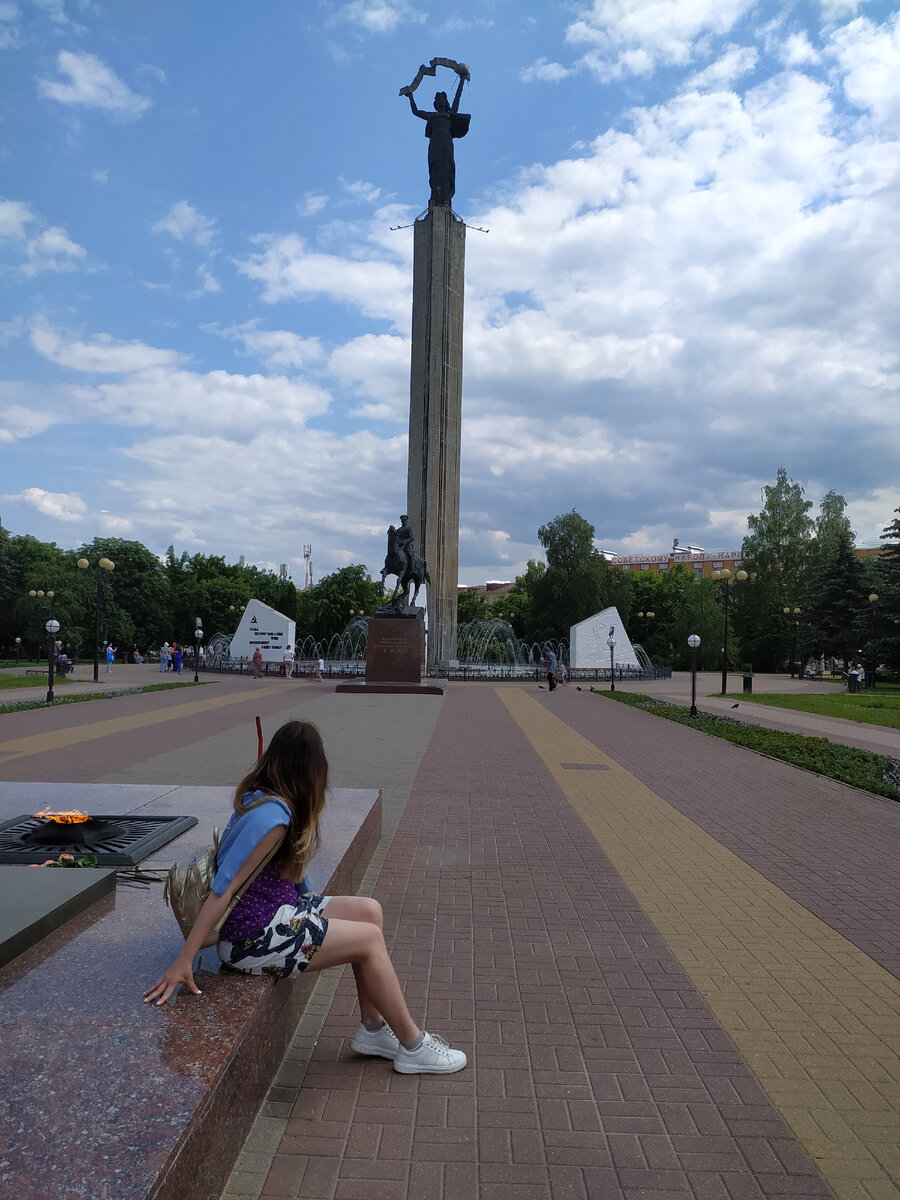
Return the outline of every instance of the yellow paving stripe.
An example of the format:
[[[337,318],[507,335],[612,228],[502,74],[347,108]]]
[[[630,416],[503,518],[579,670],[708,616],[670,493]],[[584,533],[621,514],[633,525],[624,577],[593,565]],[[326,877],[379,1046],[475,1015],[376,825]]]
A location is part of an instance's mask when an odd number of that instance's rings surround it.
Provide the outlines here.
[[[256,694],[237,693],[235,694],[188,702],[150,712],[112,718],[77,727],[28,735],[0,742],[0,759],[5,763],[21,758],[98,739],[119,733],[183,718],[236,703],[258,700]]]
[[[520,689],[498,688],[497,693],[735,1044],[840,1200],[872,1200],[900,1196],[900,981],[774,885]],[[603,765],[604,771],[564,769],[563,764]]]

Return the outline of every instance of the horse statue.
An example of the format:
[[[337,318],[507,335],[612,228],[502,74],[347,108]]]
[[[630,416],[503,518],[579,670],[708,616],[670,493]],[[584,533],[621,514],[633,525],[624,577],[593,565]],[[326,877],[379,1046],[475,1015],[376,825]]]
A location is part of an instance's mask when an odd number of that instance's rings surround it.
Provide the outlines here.
[[[414,606],[419,589],[425,583],[431,583],[425,560],[412,549],[412,537],[405,520],[399,531],[392,524],[388,530],[388,548],[384,566],[381,572],[382,592],[385,593],[385,579],[387,575],[396,575],[396,581],[394,589],[388,604],[395,608]],[[413,593],[410,598],[410,587]]]

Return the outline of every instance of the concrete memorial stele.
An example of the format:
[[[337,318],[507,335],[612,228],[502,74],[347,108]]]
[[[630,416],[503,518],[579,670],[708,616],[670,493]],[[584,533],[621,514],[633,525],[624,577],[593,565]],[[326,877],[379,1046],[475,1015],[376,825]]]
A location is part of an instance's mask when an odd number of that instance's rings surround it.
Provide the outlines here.
[[[468,133],[470,117],[458,111],[463,86],[470,76],[469,67],[452,59],[433,58],[399,94],[408,97],[413,114],[426,122],[430,192],[428,208],[414,223],[413,293],[408,482],[407,506],[412,534],[431,575],[428,597],[427,669],[434,670],[456,658],[464,275],[466,225],[450,207],[456,185],[454,142]],[[452,103],[444,92],[436,93],[434,111],[419,110],[412,96],[425,75],[435,76],[439,67],[456,72],[458,82]]]

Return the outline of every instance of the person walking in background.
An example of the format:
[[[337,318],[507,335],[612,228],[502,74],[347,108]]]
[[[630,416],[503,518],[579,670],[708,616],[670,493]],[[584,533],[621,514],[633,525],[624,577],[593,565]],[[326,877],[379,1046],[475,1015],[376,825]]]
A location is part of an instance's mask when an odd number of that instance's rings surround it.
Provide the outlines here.
[[[293,672],[294,658],[294,653],[291,646],[287,645],[283,653],[282,660],[282,672],[288,680],[291,678]]]
[[[263,673],[263,657],[260,649],[257,645],[251,659],[252,674],[255,679],[262,677]]]
[[[112,643],[107,643],[106,648],[106,669],[107,673],[111,673],[111,666],[115,660],[115,656],[117,649],[110,644]]]
[[[313,675],[314,680],[323,682],[323,672],[325,664],[323,658],[319,657],[317,661],[316,673]]]
[[[172,644],[173,659],[173,671],[179,675],[182,673],[182,666],[183,652],[182,648],[175,643]]]
[[[159,671],[164,673],[168,671],[171,653],[169,642],[165,641],[160,650]]]
[[[557,680],[558,662],[556,655],[550,648],[546,648],[544,652],[544,661],[547,671],[547,678],[548,688],[551,692],[555,689]]]

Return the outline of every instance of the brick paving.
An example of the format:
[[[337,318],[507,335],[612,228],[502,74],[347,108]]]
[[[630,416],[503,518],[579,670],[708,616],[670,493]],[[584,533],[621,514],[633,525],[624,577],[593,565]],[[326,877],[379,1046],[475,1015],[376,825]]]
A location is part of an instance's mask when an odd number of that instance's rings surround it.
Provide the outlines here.
[[[880,1162],[860,1143],[868,1128],[895,1125],[900,1101],[900,1070],[892,1058],[875,1082],[856,1080],[863,1128],[853,1127],[854,1145],[823,1145],[823,1128],[840,1108],[825,1083],[816,1088],[818,1125],[797,1135],[784,1115],[803,1125],[780,1093],[778,1107],[761,1083],[752,1039],[743,1038],[744,1056],[672,948],[659,930],[667,924],[623,879],[559,781],[574,781],[602,797],[617,771],[647,791],[676,822],[710,831],[710,842],[727,857],[731,842],[750,883],[752,905],[769,880],[770,902],[819,909],[835,938],[863,943],[894,981],[897,923],[886,903],[899,882],[900,808],[574,689],[555,692],[454,684],[447,694],[374,891],[385,907],[387,934],[415,1016],[472,1054],[471,1067],[452,1077],[403,1077],[353,1054],[347,1040],[355,1024],[352,977],[341,978],[293,1104],[284,1106],[284,1129],[257,1187],[235,1175],[226,1196],[302,1197],[311,1200],[437,1197],[537,1200],[691,1197],[720,1200],[797,1195],[870,1198],[900,1194],[896,1162]],[[575,740],[569,756],[551,770],[538,732],[524,730],[503,699],[514,693],[560,718]],[[699,890],[686,909],[707,910],[713,901]],[[752,974],[740,960],[725,971],[738,979]],[[888,1044],[900,1028],[883,1022],[879,1035]],[[768,925],[763,953],[779,958]]]
[[[900,807],[577,690],[453,683],[443,698],[339,697],[328,686],[271,681],[248,693],[249,682],[71,708],[83,735],[64,748],[54,742],[72,720],[44,712],[2,718],[0,770],[5,778],[58,778],[66,766],[86,779],[229,783],[254,747],[248,730],[258,710],[268,731],[290,712],[307,714],[323,727],[338,786],[386,786],[385,837],[370,874],[371,891],[384,903],[388,938],[415,1017],[471,1054],[470,1067],[451,1078],[398,1076],[382,1060],[364,1061],[348,1048],[356,1017],[351,973],[326,972],[222,1200],[261,1196],[332,1200],[455,1197],[465,1200],[662,1200],[681,1196],[712,1200],[797,1196],[868,1200],[900,1196],[900,970],[894,898],[900,883]],[[47,745],[6,761],[14,743],[42,731]],[[130,712],[148,718],[97,730],[101,706],[104,721]],[[181,708],[206,693],[211,704]]]

